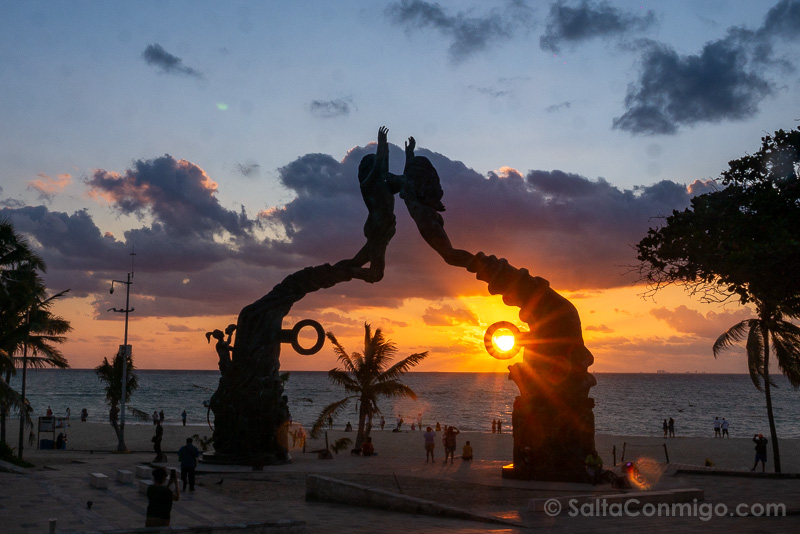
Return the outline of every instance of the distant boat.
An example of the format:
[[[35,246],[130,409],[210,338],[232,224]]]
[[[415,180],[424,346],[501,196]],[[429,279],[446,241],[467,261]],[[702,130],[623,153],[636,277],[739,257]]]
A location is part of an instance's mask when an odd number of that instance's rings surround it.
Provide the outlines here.
[[[662,374],[664,374],[669,373],[665,370],[657,370],[657,373]]]

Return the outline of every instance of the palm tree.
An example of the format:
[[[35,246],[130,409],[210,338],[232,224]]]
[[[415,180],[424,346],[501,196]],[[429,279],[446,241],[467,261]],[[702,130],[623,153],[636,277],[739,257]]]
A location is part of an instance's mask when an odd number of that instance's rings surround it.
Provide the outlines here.
[[[148,414],[128,405],[132,394],[139,387],[138,378],[134,372],[135,368],[132,357],[124,358],[123,350],[119,350],[110,363],[105,356],[102,363],[94,369],[95,373],[104,384],[107,402],[110,407],[109,421],[115,432],[118,439],[118,452],[124,452],[128,450],[123,438],[121,427],[117,416],[121,399],[122,369],[123,359],[127,360],[125,401],[126,399],[126,410],[139,419],[147,420]]]
[[[16,232],[8,220],[2,219],[0,223],[0,383],[0,440],[6,441],[6,417],[12,407],[20,411],[26,423],[31,423],[27,412],[31,409],[24,401],[24,397],[12,389],[9,384],[19,364],[23,365],[23,391],[25,386],[25,370],[28,364],[35,368],[48,366],[61,368],[68,367],[68,363],[56,345],[66,341],[64,335],[71,330],[70,322],[53,314],[51,308],[55,301],[65,295],[68,290],[47,297],[46,287],[39,273],[47,271],[45,263]]]
[[[335,368],[329,371],[328,375],[331,382],[344,388],[348,395],[342,400],[332,403],[323,409],[311,430],[312,437],[317,436],[329,418],[333,418],[347,406],[351,399],[356,399],[359,415],[355,449],[360,448],[366,436],[365,425],[367,419],[381,413],[376,400],[381,396],[418,398],[413,390],[398,380],[400,376],[418,364],[428,355],[427,351],[411,355],[388,368],[397,351],[395,344],[385,339],[380,328],[376,329],[373,335],[369,324],[365,323],[364,351],[363,355],[356,352],[349,355],[332,333],[328,331],[327,336],[333,345],[336,354],[344,369]]]
[[[777,307],[760,305],[757,309],[758,318],[744,320],[730,328],[717,339],[713,346],[713,353],[716,358],[720,352],[745,339],[750,376],[757,389],[762,390],[762,381],[765,395],[768,419],[772,443],[775,472],[781,472],[778,442],[773,412],[770,387],[775,385],[769,374],[769,362],[770,354],[774,354],[781,372],[786,375],[793,387],[800,387],[800,328],[783,319],[783,315]],[[789,315],[798,316],[794,312]]]

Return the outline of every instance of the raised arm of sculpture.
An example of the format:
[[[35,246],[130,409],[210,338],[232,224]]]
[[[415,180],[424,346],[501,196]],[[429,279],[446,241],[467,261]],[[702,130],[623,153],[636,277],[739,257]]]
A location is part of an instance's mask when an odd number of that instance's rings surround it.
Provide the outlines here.
[[[443,194],[438,174],[428,158],[414,155],[414,151],[416,143],[414,137],[410,137],[406,147],[406,161],[403,175],[399,182],[400,195],[403,199],[410,214],[423,238],[448,264],[465,268],[474,255],[467,251],[453,247],[444,228],[444,221],[439,212],[446,210],[441,201]]]
[[[389,158],[388,129],[382,126],[379,130],[376,154],[367,154],[360,162],[358,175],[362,197],[368,209],[368,216],[364,226],[364,232],[367,242],[348,263],[354,277],[373,283],[382,279],[385,267],[385,252],[389,242],[395,233],[396,218],[394,214],[394,193],[387,182]],[[362,268],[369,261],[369,268]]]

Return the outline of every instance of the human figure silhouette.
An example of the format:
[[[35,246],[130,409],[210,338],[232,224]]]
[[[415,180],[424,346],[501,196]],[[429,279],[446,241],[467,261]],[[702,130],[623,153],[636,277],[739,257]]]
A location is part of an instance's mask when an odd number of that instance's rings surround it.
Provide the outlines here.
[[[382,125],[378,132],[377,153],[364,156],[359,165],[358,176],[362,197],[369,212],[364,227],[364,232],[367,242],[350,261],[354,277],[373,283],[379,281],[383,278],[385,266],[385,253],[389,242],[396,232],[396,218],[394,214],[394,195],[400,190],[393,188],[392,184],[399,183],[398,177],[391,178],[388,169],[389,158],[388,129]],[[369,261],[369,268],[362,268]]]
[[[406,147],[406,163],[403,176],[399,177],[392,175],[388,176],[392,190],[398,189],[401,197],[404,201],[409,212],[423,238],[448,264],[465,268],[474,255],[464,250],[454,249],[444,228],[444,221],[439,212],[445,211],[445,207],[441,201],[443,194],[438,173],[428,158],[421,156],[414,156],[415,142],[414,137],[410,137]]]
[[[212,337],[217,340],[215,347],[215,349],[219,357],[219,363],[218,363],[221,374],[224,374],[231,361],[231,353],[234,349],[231,345],[232,335],[238,326],[234,324],[230,324],[226,329],[224,333],[220,330],[216,329],[211,332],[206,332],[205,335],[209,344]],[[227,335],[227,339],[225,339],[225,335]]]

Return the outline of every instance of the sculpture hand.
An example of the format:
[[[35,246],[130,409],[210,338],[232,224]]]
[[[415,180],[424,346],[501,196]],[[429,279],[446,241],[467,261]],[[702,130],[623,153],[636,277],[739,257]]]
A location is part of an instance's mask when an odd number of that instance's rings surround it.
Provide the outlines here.
[[[378,142],[379,144],[388,142],[388,130],[389,129],[384,126],[379,127],[378,138]]]
[[[415,148],[415,140],[413,136],[410,136],[405,144],[405,150],[407,159],[408,158],[413,157]]]

